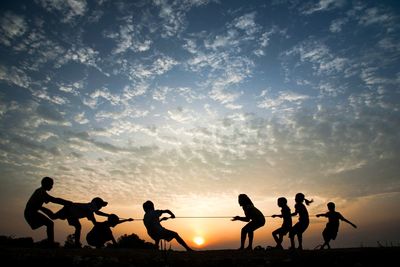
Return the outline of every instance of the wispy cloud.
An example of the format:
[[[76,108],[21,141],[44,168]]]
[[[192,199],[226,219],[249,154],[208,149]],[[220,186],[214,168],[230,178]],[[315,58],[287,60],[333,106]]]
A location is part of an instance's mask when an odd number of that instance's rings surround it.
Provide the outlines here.
[[[28,29],[28,26],[23,16],[20,16],[16,14],[9,12],[5,12],[7,13],[3,14],[1,19],[0,20],[0,43],[4,44],[4,45],[8,46],[12,45],[13,42],[14,44],[14,40],[26,33]]]

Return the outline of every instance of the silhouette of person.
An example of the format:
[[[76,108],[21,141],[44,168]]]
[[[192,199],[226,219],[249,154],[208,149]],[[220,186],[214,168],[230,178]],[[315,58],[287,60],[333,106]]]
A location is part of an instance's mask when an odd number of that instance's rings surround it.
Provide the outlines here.
[[[254,231],[259,228],[265,225],[265,218],[261,211],[256,208],[253,204],[249,197],[245,194],[239,194],[238,199],[239,205],[244,209],[245,217],[236,216],[232,218],[232,222],[237,220],[241,221],[248,222],[241,230],[241,245],[239,250],[243,250],[245,244],[246,236],[248,236],[248,247],[245,249],[252,250],[253,241],[254,235]]]
[[[283,237],[291,230],[292,226],[291,210],[290,209],[287,204],[287,199],[284,197],[279,197],[277,201],[277,205],[282,208],[281,209],[281,214],[279,215],[272,215],[272,218],[279,217],[279,218],[283,218],[283,222],[281,227],[277,229],[272,232],[272,235],[277,244],[276,247],[278,249],[283,249],[282,245]]]
[[[133,219],[132,218],[120,220],[118,216],[114,214],[110,214],[107,221],[99,222],[97,222],[94,226],[88,233],[86,237],[87,242],[88,244],[97,248],[102,248],[107,241],[112,241],[112,242],[115,246],[117,243],[113,235],[111,228],[121,223],[129,221],[133,221]]]
[[[304,194],[302,193],[297,193],[295,197],[295,212],[290,215],[294,216],[299,215],[299,219],[297,223],[292,227],[289,233],[289,236],[291,244],[291,249],[294,249],[295,247],[294,237],[297,235],[298,239],[298,249],[303,249],[302,244],[302,235],[308,227],[309,225],[309,215],[306,207],[303,203],[303,201],[308,205],[313,202],[312,198],[311,200],[306,199]]]
[[[51,218],[54,213],[50,209],[44,208],[42,204],[51,202],[57,204],[66,205],[71,203],[70,201],[59,198],[56,198],[46,193],[52,189],[54,182],[52,178],[48,177],[44,177],[41,181],[41,187],[35,190],[29,199],[27,203],[24,211],[24,215],[25,219],[32,229],[34,230],[42,226],[47,226],[47,242],[49,246],[54,245],[54,225],[53,221],[48,218]],[[46,214],[47,216],[43,215]]]
[[[320,249],[323,249],[326,245],[330,250],[330,246],[329,242],[336,239],[339,228],[339,224],[340,220],[346,222],[355,228],[357,228],[357,226],[345,218],[338,212],[335,211],[335,205],[332,201],[327,204],[328,210],[328,212],[320,214],[317,214],[316,217],[327,217],[328,219],[328,223],[327,223],[325,228],[322,233],[323,238],[324,242]]]
[[[154,205],[152,201],[149,200],[143,203],[143,208],[145,212],[143,220],[145,226],[148,234],[155,242],[156,247],[159,248],[159,244],[160,240],[165,240],[170,241],[174,239],[188,251],[192,251],[192,250],[179,235],[179,234],[173,231],[167,229],[162,226],[160,222],[167,219],[171,218],[175,218],[175,215],[169,210],[155,210]],[[164,217],[160,218],[164,213],[169,214],[171,217]]]
[[[94,214],[101,216],[107,217],[110,215],[100,211],[101,208],[107,206],[108,203],[103,200],[99,197],[94,197],[91,202],[87,203],[73,203],[65,206],[56,213],[54,214],[53,219],[67,219],[69,225],[73,226],[75,229],[74,237],[75,241],[75,247],[81,247],[80,239],[81,231],[81,225],[79,219],[86,218],[91,221],[96,226],[96,220]]]

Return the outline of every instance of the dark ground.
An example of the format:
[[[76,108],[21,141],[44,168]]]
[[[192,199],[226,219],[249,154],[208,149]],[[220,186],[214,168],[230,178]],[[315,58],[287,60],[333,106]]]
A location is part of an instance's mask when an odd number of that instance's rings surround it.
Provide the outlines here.
[[[144,267],[178,267],[185,266],[196,267],[245,266],[249,267],[274,266],[306,266],[310,267],[345,266],[397,266],[400,254],[400,247],[372,248],[354,248],[323,250],[286,251],[247,251],[225,250],[198,251],[192,252],[127,249],[91,249],[87,248],[79,249],[53,248],[54,249],[32,248],[0,247],[1,266],[11,266],[70,267],[79,266],[92,267],[115,266]]]

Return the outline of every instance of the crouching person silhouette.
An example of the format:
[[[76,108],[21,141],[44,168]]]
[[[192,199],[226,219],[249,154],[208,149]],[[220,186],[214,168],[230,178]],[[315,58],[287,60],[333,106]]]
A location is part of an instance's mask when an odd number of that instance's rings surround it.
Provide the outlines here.
[[[283,222],[281,227],[277,229],[272,232],[272,235],[277,245],[276,246],[277,249],[283,249],[282,243],[283,241],[283,237],[291,230],[292,226],[291,210],[290,209],[287,204],[287,199],[284,197],[279,197],[277,201],[277,205],[282,208],[281,209],[281,214],[279,215],[275,215],[277,214],[272,215],[272,218],[278,217],[283,219]]]
[[[120,220],[118,216],[114,214],[112,214],[108,216],[108,220],[103,222],[97,222],[94,226],[88,233],[86,237],[86,240],[89,245],[97,248],[101,248],[104,247],[105,243],[109,241],[112,241],[113,245],[116,245],[117,243],[114,237],[112,232],[111,227],[114,227],[121,223],[129,221],[133,221],[133,219],[132,218]]]
[[[179,235],[175,232],[167,229],[163,227],[160,223],[161,221],[166,220],[170,218],[175,218],[175,215],[169,210],[155,210],[154,205],[152,201],[147,201],[143,204],[143,208],[145,212],[143,220],[145,226],[148,234],[155,242],[156,247],[159,248],[159,244],[160,240],[165,240],[170,241],[174,239],[188,251],[192,251],[192,250]],[[171,216],[167,217],[160,218],[165,212]]]
[[[73,226],[75,229],[74,237],[75,241],[75,247],[81,247],[80,239],[81,233],[81,225],[79,219],[86,218],[91,221],[96,226],[96,220],[94,214],[101,216],[107,217],[110,215],[100,211],[101,208],[107,206],[108,203],[98,197],[92,199],[92,201],[88,203],[74,203],[65,206],[56,213],[54,214],[53,219],[66,219],[69,225]]]
[[[48,218],[52,218],[54,214],[50,209],[43,207],[43,204],[51,202],[63,205],[67,205],[73,202],[71,202],[60,198],[56,198],[46,193],[52,189],[54,182],[52,178],[48,177],[44,177],[41,181],[41,188],[36,189],[28,201],[26,207],[24,211],[24,215],[25,219],[32,229],[34,230],[43,226],[47,226],[47,242],[49,247],[55,246],[54,239],[54,225],[53,221]],[[47,216],[43,215],[46,214]]]
[[[237,221],[237,220],[241,221],[248,222],[241,230],[241,243],[239,250],[243,250],[245,244],[246,236],[248,236],[248,243],[247,250],[252,250],[254,234],[254,231],[261,227],[265,225],[265,218],[261,211],[255,207],[253,203],[249,197],[245,194],[240,194],[238,197],[238,202],[244,211],[245,217],[237,216],[233,217],[231,221]]]

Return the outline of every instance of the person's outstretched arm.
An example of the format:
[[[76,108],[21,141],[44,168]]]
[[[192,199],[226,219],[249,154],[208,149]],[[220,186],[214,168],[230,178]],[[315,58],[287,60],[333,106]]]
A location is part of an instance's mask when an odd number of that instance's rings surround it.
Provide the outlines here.
[[[327,217],[327,214],[326,213],[322,213],[320,214],[316,214],[316,217]]]
[[[275,214],[274,214],[270,217],[275,218],[276,217],[283,218],[283,215]]]
[[[96,214],[100,216],[108,217],[110,214],[105,213],[99,210],[95,211]]]
[[[357,226],[345,218],[341,215],[341,220],[351,225],[352,227],[357,228]]]
[[[130,218],[126,219],[119,220],[117,224],[119,224],[130,221],[134,221],[134,219]]]
[[[231,221],[235,221],[237,220],[242,221],[249,222],[251,219],[247,217],[236,216],[232,218]]]
[[[47,193],[48,201],[50,202],[62,205],[68,205],[72,204],[72,201],[66,200],[61,198],[57,198],[52,196],[48,194]]]

